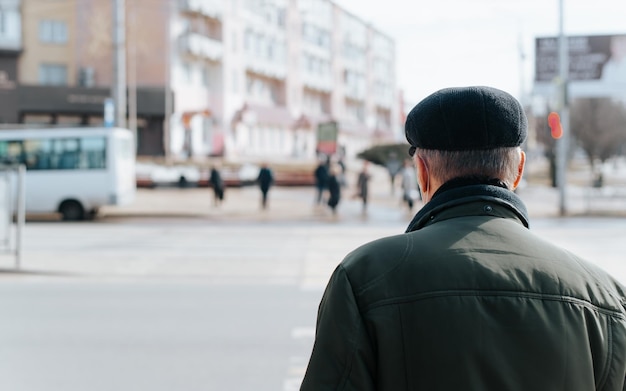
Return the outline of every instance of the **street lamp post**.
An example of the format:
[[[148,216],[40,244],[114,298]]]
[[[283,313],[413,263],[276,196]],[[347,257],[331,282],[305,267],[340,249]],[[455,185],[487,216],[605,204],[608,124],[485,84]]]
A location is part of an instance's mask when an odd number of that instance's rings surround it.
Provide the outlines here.
[[[127,43],[129,55],[128,62],[128,128],[133,132],[136,151],[137,153],[138,143],[137,114],[137,69],[136,65],[137,47],[137,30],[135,24],[136,20],[135,15],[136,15],[135,0],[131,0],[130,7],[130,15],[129,34],[127,36]]]
[[[126,57],[125,53],[126,49],[125,14],[125,0],[115,0],[113,12],[114,24],[114,71],[115,79],[113,85],[113,95],[115,107],[115,126],[126,128],[126,107],[127,103],[126,94]]]
[[[557,90],[562,130],[562,137],[557,140],[557,182],[559,190],[559,211],[561,216],[565,216],[567,212],[566,199],[567,171],[567,158],[569,138],[569,118],[568,85],[568,72],[569,68],[568,53],[568,45],[567,38],[564,33],[564,19],[563,0],[559,0],[559,73],[558,92]]]
[[[172,25],[171,27],[172,2],[165,0],[166,14],[167,19],[165,29],[165,47],[163,52],[164,58],[164,91],[165,95],[164,99],[165,103],[164,106],[163,139],[164,157],[166,162],[170,163],[172,159],[171,152],[171,115],[174,102],[173,103],[171,80],[171,53],[172,55],[171,41]]]

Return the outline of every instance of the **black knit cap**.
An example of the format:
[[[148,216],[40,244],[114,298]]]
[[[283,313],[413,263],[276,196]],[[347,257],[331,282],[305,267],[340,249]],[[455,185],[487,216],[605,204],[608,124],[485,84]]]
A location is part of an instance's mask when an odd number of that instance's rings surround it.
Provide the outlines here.
[[[418,103],[409,113],[405,125],[405,135],[411,145],[410,154],[413,155],[416,148],[451,151],[480,150],[519,146],[525,141],[527,134],[527,119],[521,104],[510,94],[491,87],[473,86],[448,88],[437,91]]]

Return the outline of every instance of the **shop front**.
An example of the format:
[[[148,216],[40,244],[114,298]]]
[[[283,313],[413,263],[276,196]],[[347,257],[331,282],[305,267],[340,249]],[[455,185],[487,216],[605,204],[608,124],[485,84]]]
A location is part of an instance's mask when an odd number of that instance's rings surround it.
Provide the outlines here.
[[[21,85],[17,85],[7,96],[10,109],[0,112],[1,122],[29,126],[105,126],[104,115],[105,102],[110,96],[110,90],[105,88],[97,88]],[[165,88],[137,88],[137,156],[163,156],[165,151],[164,144]]]

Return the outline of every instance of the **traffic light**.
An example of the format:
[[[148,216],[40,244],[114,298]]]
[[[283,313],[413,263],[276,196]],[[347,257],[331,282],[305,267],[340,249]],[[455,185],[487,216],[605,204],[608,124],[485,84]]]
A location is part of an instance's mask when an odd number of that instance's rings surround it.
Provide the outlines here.
[[[548,116],[548,124],[551,130],[551,135],[554,139],[558,139],[562,137],[563,133],[562,127],[559,114],[555,112],[550,112]]]

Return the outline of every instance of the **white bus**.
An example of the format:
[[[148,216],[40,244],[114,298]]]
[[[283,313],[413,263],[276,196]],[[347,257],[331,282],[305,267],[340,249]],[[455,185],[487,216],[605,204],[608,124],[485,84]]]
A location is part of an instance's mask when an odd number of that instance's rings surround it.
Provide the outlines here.
[[[36,214],[59,213],[64,220],[78,220],[94,216],[102,205],[124,205],[133,201],[136,190],[134,137],[130,130],[119,128],[103,128],[78,127],[75,128],[0,129],[0,164],[22,164],[26,165],[25,186],[25,208],[27,214]]]

